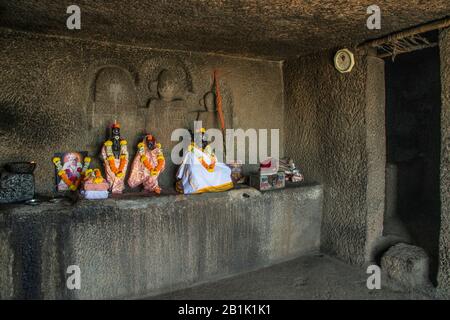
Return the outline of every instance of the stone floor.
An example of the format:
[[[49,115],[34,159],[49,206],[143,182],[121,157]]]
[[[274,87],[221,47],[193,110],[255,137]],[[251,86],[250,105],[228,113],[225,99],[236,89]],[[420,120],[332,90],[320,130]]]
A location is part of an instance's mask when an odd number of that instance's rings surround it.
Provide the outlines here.
[[[148,299],[190,299],[197,300],[222,299],[342,299],[428,299],[425,296],[413,293],[409,293],[391,289],[384,286],[382,277],[380,290],[369,290],[366,286],[367,275],[364,269],[351,266],[325,255],[319,254],[299,258],[259,270],[214,282],[204,284],[150,298]]]

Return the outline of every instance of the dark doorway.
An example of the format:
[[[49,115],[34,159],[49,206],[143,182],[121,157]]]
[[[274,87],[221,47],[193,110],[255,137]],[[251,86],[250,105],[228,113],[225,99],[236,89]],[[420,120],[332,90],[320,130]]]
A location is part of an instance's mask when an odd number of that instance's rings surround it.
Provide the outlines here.
[[[385,62],[386,100],[386,110],[387,168],[394,168],[395,179],[389,180],[394,182],[395,186],[386,186],[386,191],[395,193],[395,220],[400,226],[389,225],[391,219],[385,219],[385,234],[394,233],[399,230],[403,231],[402,237],[425,250],[430,258],[430,280],[436,285],[438,265],[440,217],[440,191],[439,187],[441,134],[440,129],[441,96],[440,65],[439,50],[437,46],[397,56],[393,62],[389,57]],[[392,196],[387,193],[387,199]]]

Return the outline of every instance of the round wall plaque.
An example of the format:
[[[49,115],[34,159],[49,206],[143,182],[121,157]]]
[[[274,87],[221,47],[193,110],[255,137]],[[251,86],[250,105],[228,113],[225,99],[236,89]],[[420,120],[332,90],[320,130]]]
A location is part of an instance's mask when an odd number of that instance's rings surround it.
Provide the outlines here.
[[[338,51],[337,51],[334,57],[334,63],[335,67],[338,71],[342,73],[346,73],[350,72],[353,68],[355,64],[354,56],[352,52],[347,49],[342,49]]]

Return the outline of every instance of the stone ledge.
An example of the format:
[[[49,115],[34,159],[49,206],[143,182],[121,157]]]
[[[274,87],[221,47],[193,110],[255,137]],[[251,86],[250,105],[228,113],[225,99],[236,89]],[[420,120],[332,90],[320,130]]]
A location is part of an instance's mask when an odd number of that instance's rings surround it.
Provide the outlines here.
[[[7,284],[0,289],[0,298],[71,299],[128,298],[158,294],[202,282],[225,277],[265,266],[310,252],[319,250],[323,195],[321,185],[309,185],[262,193],[252,188],[238,189],[223,193],[185,196],[175,195],[156,197],[135,197],[120,199],[113,198],[100,201],[81,201],[72,206],[46,203],[36,207],[21,205],[2,206],[0,210],[0,238],[4,240],[0,245],[0,261],[10,261],[0,265],[0,283]],[[82,286],[81,290],[69,290],[65,287],[67,267],[73,264],[80,265]]]

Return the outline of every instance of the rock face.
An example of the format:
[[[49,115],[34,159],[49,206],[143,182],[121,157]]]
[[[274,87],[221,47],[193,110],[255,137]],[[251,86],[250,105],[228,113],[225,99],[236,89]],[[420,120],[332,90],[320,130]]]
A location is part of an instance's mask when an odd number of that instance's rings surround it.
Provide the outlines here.
[[[51,160],[55,152],[87,151],[93,159],[91,167],[101,167],[98,157],[101,146],[107,137],[110,125],[116,120],[122,124],[121,133],[128,143],[131,159],[144,132],[155,134],[158,141],[170,141],[173,127],[164,115],[166,105],[174,109],[168,113],[176,118],[196,117],[198,111],[205,108],[200,102],[206,92],[211,91],[213,71],[217,68],[224,109],[233,111],[233,124],[235,128],[280,129],[280,154],[283,147],[283,84],[281,64],[278,62],[235,58],[209,54],[174,52],[72,39],[67,40],[0,29],[0,112],[0,164],[15,161],[33,160],[38,164],[35,173],[37,193],[53,192],[55,188],[54,166]],[[178,91],[171,102],[162,101],[158,87],[159,75],[166,69],[175,77]],[[167,169],[160,178],[162,188],[173,187],[175,179]],[[171,159],[170,144],[162,144],[167,162]],[[179,114],[179,103],[185,109],[183,114]],[[159,119],[159,123],[151,122],[152,117]]]
[[[34,178],[32,174],[15,174],[4,172],[0,174],[0,204],[11,203],[29,200],[34,197]]]
[[[81,8],[81,29],[76,31],[66,29],[67,11],[70,2],[64,1],[40,0],[38,1],[2,1],[0,14],[2,26],[24,30],[106,41],[113,41],[157,48],[178,49],[192,51],[229,53],[242,56],[265,57],[278,60],[337,47],[349,46],[399,30],[447,16],[450,11],[450,2],[445,0],[412,1],[408,0],[386,1],[372,1],[352,0],[327,2],[323,1],[249,0],[242,1],[222,0],[196,1],[174,0],[167,1],[115,0],[96,2],[89,0],[78,0],[73,2]],[[368,7],[372,4],[379,5],[382,15],[382,28],[378,30],[369,30],[366,26]]]
[[[259,268],[313,251],[319,251],[322,208],[322,188],[319,184],[263,193],[251,188],[239,189],[221,193],[186,196],[178,195],[113,199],[94,201],[83,200],[74,205],[43,203],[39,206],[13,205],[0,206],[0,298],[77,299],[90,299],[145,296],[165,292],[203,282]],[[66,286],[67,268],[71,265],[78,265],[81,271],[81,290],[68,290]]]
[[[423,288],[429,285],[429,259],[426,253],[422,248],[404,243],[399,243],[390,248],[382,257],[381,262],[381,269],[386,273],[389,278],[394,280],[408,288]]]
[[[439,261],[440,263],[438,277],[438,288],[441,294],[447,298],[450,298],[450,192],[449,194],[450,186],[450,28],[441,31],[440,38],[441,76],[441,97],[442,101],[441,116],[441,166],[440,170],[441,216],[441,223],[439,247]]]
[[[384,62],[380,59],[369,56],[357,56],[357,64],[351,73],[343,75],[336,71],[332,64],[333,51],[286,61],[284,67],[285,91],[286,96],[285,121],[286,143],[285,154],[296,159],[303,171],[306,178],[324,182],[324,213],[322,231],[322,249],[349,262],[361,265],[370,258],[372,249],[377,237],[381,236],[384,210],[385,185],[384,78]]]

